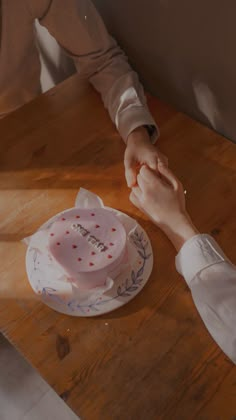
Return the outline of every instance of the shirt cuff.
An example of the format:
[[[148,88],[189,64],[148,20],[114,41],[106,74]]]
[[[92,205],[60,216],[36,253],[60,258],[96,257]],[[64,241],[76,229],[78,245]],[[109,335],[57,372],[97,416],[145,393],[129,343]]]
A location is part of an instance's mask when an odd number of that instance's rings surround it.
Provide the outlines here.
[[[159,130],[154,120],[149,112],[145,107],[141,106],[134,106],[124,109],[119,115],[119,120],[117,126],[118,131],[119,131],[121,136],[126,144],[129,134],[137,128],[143,126],[151,126],[154,128],[152,133],[150,137],[152,144],[155,144],[159,136]]]
[[[201,234],[193,237],[186,242],[181,249],[176,257],[175,261],[177,270],[185,279],[190,287],[191,280],[201,271],[206,268],[210,266],[224,261],[228,261],[228,259],[214,239],[209,235],[205,234]]]

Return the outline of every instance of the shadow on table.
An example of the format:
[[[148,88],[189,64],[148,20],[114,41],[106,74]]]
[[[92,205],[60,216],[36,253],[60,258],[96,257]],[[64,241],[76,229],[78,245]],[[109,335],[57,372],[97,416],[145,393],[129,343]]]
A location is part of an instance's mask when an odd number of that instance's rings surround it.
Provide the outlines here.
[[[32,142],[23,146],[17,142],[8,148],[2,148],[0,159],[0,189],[4,190],[9,189],[56,189],[60,188],[69,189],[77,188],[82,185],[94,185],[95,183],[111,184],[119,179],[124,180],[124,169],[123,165],[124,149],[124,144],[117,134],[107,137],[103,134],[98,140],[94,135],[83,145],[75,135],[71,138],[65,138],[64,144],[58,144],[54,141],[46,140],[41,139],[40,144],[32,144]]]

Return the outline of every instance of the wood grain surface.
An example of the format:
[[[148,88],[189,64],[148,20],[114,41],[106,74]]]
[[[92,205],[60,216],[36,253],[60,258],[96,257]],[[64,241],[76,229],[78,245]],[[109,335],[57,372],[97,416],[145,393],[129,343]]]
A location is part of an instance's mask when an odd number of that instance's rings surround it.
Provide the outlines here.
[[[82,85],[76,75],[0,122],[0,262],[0,330],[41,374],[56,391],[83,420],[133,420],[180,419],[223,420],[236,418],[236,368],[219,349],[207,332],[193,304],[190,292],[184,281],[176,272],[174,263],[175,251],[162,233],[129,203],[129,192],[125,183],[123,163],[124,146],[97,94],[88,85]],[[134,216],[146,230],[151,239],[154,252],[154,268],[150,280],[141,293],[127,305],[112,313],[98,318],[73,318],[55,312],[40,302],[29,286],[25,271],[25,246],[20,242],[22,238],[33,233],[42,223],[58,212],[72,206],[80,186],[90,190],[101,196],[105,204]],[[231,259],[236,263],[236,145],[154,98],[148,97],[149,105],[161,129],[160,148],[168,157],[170,166],[182,181],[187,191],[188,208],[199,230],[213,235]]]

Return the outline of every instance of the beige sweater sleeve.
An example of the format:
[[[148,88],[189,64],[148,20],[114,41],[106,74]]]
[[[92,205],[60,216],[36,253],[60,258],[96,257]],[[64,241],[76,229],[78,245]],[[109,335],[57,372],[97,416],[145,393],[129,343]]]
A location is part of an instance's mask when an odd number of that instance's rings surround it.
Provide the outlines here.
[[[152,126],[154,127],[152,139],[154,143],[158,135],[158,130],[154,121],[147,107],[144,92],[137,75],[131,68],[126,57],[113,38],[109,35],[101,18],[90,0],[31,0],[30,5],[33,15],[39,19],[41,24],[45,26],[63,48],[74,61],[78,72],[82,78],[87,78],[101,95],[105,106],[108,110],[111,118],[125,142],[129,134],[136,128],[143,125]]]

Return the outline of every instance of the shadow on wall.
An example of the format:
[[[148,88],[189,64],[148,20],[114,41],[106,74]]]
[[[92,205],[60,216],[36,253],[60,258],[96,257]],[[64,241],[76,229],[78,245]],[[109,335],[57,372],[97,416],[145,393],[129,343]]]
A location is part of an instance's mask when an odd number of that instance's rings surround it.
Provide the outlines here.
[[[73,62],[63,51],[56,41],[49,33],[47,29],[40,25],[38,21],[35,22],[36,31],[37,43],[40,55],[41,67],[41,81],[42,91],[44,92],[48,90],[64,80],[68,77],[72,75],[76,70]]]
[[[93,0],[104,19],[109,30],[126,52],[133,66],[137,70],[146,89],[163,100],[173,104],[177,108],[206,124],[227,137],[236,141],[236,120],[235,115],[236,101],[234,92],[236,91],[236,57],[235,50],[236,28],[235,22],[236,4],[235,0],[228,0],[224,6],[221,0],[200,0],[194,3],[187,0],[172,1],[168,0],[150,0],[144,4],[143,0],[121,0],[117,1],[99,0]]]

